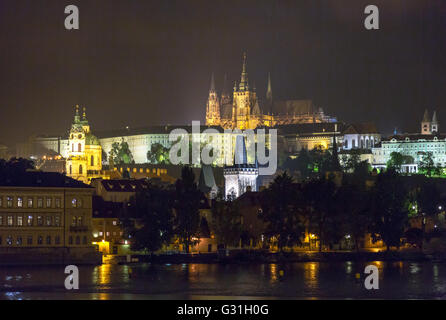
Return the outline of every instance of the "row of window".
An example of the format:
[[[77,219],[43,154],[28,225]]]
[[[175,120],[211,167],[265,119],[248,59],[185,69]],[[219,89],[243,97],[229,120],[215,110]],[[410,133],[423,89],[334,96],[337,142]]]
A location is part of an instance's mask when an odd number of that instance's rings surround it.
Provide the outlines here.
[[[22,215],[0,215],[0,226],[16,227],[29,226],[27,227],[38,226],[52,226],[59,227],[61,224],[61,220],[60,215],[35,215],[29,214],[31,215],[20,216]]]
[[[26,207],[29,208],[61,208],[62,203],[62,199],[59,197],[52,198],[54,197],[37,197],[37,200],[33,197],[26,197],[19,196],[15,197],[11,196],[5,196],[7,197],[0,196],[0,208],[4,207],[11,208],[15,207],[20,208]],[[71,204],[73,208],[78,208],[82,207],[82,200],[80,199],[72,198]]]
[[[145,171],[147,173],[153,172],[153,174],[167,174],[167,169],[162,169],[158,168],[158,169],[155,168],[151,170],[150,168],[146,168]],[[132,170],[129,168],[123,169],[122,166],[119,170],[121,172],[123,172],[123,170],[132,171],[134,172],[132,173],[136,173],[139,171],[139,173],[144,173],[144,169],[143,168],[139,168],[139,170],[137,168],[133,168]],[[116,171],[118,170],[115,166],[114,171]]]
[[[25,236],[27,237],[18,236],[14,238],[14,237],[10,235],[5,238],[4,244],[1,235],[0,238],[0,245],[6,245],[10,246],[15,245],[19,246],[24,245],[34,245],[34,240],[32,236]],[[36,245],[61,245],[61,236],[55,236],[54,239],[49,235],[45,237],[40,235],[36,238]],[[70,245],[74,244],[79,245],[81,244],[81,237],[79,236],[74,237],[70,236],[68,241]],[[82,244],[86,245],[88,241],[87,237],[83,235],[82,240]]]
[[[10,196],[5,196],[7,197],[0,196],[0,207],[5,207],[10,208],[15,207],[22,208],[26,206],[28,208],[32,208],[36,205],[37,208],[43,208],[45,205],[45,208],[53,208],[53,203],[55,208],[61,208],[61,198],[57,197],[56,198],[48,197],[45,198],[41,197],[37,197],[37,200],[33,197],[26,197],[26,202],[24,197],[20,196],[16,197]]]

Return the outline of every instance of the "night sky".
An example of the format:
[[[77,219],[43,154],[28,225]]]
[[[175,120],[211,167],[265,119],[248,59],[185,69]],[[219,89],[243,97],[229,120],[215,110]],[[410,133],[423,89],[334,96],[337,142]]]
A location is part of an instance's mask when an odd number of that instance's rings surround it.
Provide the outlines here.
[[[180,1],[118,0],[48,1],[0,0],[0,142],[13,147],[16,142],[23,141],[33,134],[62,134],[68,130],[72,120],[75,104],[87,107],[87,114],[94,131],[159,124],[190,124],[192,120],[204,121],[206,101],[211,73],[215,73],[217,89],[221,88],[225,72],[232,83],[240,77],[242,52],[247,50],[249,79],[256,84],[258,94],[264,96],[268,71],[272,74],[274,99],[311,99],[327,113],[347,122],[374,121],[383,134],[391,133],[395,127],[404,132],[418,131],[424,108],[437,109],[446,132],[446,1],[412,0],[340,0],[248,1],[184,0]],[[380,8],[380,31],[367,31],[364,27],[364,7],[373,3]],[[64,28],[64,7],[70,4],[78,5],[80,12],[80,30],[69,31]]]

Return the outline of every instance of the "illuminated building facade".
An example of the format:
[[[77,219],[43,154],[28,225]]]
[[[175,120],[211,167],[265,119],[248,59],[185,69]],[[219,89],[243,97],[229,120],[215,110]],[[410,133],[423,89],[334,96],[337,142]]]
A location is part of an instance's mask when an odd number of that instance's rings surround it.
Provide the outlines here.
[[[27,263],[43,261],[47,263],[63,261],[65,255],[68,260],[70,254],[76,255],[80,260],[100,262],[101,261],[91,244],[92,188],[85,184],[58,173],[53,173],[37,171],[30,171],[0,180],[0,261],[4,262],[11,261]]]
[[[325,115],[322,109],[314,106],[311,100],[296,100],[274,101],[270,74],[268,77],[268,82],[266,96],[264,101],[258,98],[255,86],[251,86],[248,81],[247,62],[246,52],[243,57],[243,62],[240,83],[235,82],[233,90],[232,99],[227,90],[225,81],[224,88],[220,98],[215,88],[214,77],[212,74],[209,95],[206,106],[206,125],[220,126],[226,129],[254,129],[260,127],[271,127],[289,124],[306,123],[336,122],[336,119]]]
[[[226,166],[224,169],[225,189],[225,199],[236,199],[247,191],[258,191],[257,181],[259,174],[258,166],[256,161],[250,163],[248,160],[245,143],[245,138],[240,134],[236,139],[236,144],[234,156],[234,164],[230,166]]]
[[[76,106],[74,121],[71,127],[67,144],[66,161],[66,174],[68,176],[88,184],[92,178],[102,177],[102,149],[99,139],[91,133],[89,124],[86,115],[85,109],[84,107],[82,119],[79,114],[79,107]]]
[[[418,166],[427,153],[431,153],[433,162],[435,166],[446,167],[446,134],[440,134],[438,121],[435,111],[431,122],[429,119],[427,110],[421,123],[421,133],[415,134],[394,135],[381,140],[381,144],[372,149],[373,157],[373,167],[378,168],[385,168],[387,163],[390,159],[393,152],[398,152],[413,159],[413,163],[408,163],[403,165],[403,171],[409,173],[414,173],[418,172]]]

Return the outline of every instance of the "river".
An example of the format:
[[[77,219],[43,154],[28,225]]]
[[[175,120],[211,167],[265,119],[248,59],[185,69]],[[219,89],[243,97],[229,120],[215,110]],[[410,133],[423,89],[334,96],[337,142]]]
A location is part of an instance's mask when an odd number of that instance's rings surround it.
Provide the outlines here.
[[[376,261],[371,263],[355,262],[315,262],[276,264],[142,264],[127,265],[105,264],[98,266],[79,266],[79,290],[66,290],[64,286],[65,275],[63,266],[41,267],[0,267],[0,299],[446,299],[446,263],[422,262],[382,262]],[[364,286],[364,267],[369,264],[377,265],[379,272],[379,290],[367,290]]]

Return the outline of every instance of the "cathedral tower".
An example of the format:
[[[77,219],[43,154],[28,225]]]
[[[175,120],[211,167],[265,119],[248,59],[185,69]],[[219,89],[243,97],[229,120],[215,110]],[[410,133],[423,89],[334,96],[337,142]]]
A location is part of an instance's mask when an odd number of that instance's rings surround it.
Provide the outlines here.
[[[214,75],[212,74],[211,78],[211,82],[210,86],[209,95],[206,108],[206,125],[211,126],[216,126],[220,125],[220,104],[215,87],[214,79]]]
[[[239,85],[234,85],[233,102],[233,110],[232,114],[233,128],[237,128],[242,130],[251,129],[255,129],[259,125],[260,119],[257,119],[257,117],[253,116],[253,111],[258,111],[255,113],[260,113],[258,106],[257,101],[255,90],[251,90],[249,86],[247,68],[247,56],[245,52],[243,56],[243,61],[241,77]]]

